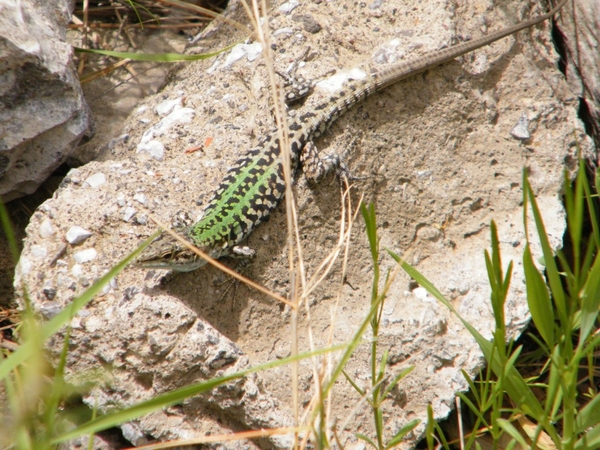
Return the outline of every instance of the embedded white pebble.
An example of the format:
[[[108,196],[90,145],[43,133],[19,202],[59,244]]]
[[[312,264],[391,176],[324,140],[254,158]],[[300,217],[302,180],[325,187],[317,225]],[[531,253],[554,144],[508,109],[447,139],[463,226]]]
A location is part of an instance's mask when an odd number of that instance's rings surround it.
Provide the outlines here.
[[[47,319],[50,319],[55,316],[59,313],[61,312],[62,308],[59,302],[49,301],[51,302],[46,302],[40,306],[39,310],[42,315],[43,316]]]
[[[71,274],[76,277],[78,277],[82,275],[83,273],[83,266],[80,264],[74,264],[72,268],[71,269]]]
[[[19,261],[17,268],[19,273],[20,271],[21,276],[24,276],[28,274],[31,270],[33,266],[32,262],[26,257],[22,255],[19,260]]]
[[[60,273],[58,274],[57,275],[57,286],[58,288],[62,288],[75,289],[76,285],[75,286],[75,281],[71,278]]]
[[[89,186],[95,189],[106,183],[106,176],[102,173],[98,172],[88,177],[85,181]]]
[[[136,109],[135,112],[136,116],[138,114],[140,114],[148,110],[148,106],[146,105],[142,105]]]
[[[137,212],[137,211],[135,208],[131,207],[127,207],[125,210],[123,217],[123,219],[125,222],[129,222]]]
[[[531,138],[531,135],[529,131],[529,119],[526,113],[523,111],[520,117],[515,125],[510,132],[513,137],[520,140],[527,140]]]
[[[287,15],[287,14],[291,13],[294,9],[300,5],[300,3],[296,0],[291,0],[287,2],[286,2],[279,7],[278,10],[279,12]]]
[[[155,111],[158,115],[163,116],[171,113],[177,106],[181,106],[181,99],[173,99],[171,100],[166,100],[162,102],[155,107]]]
[[[165,150],[164,145],[159,141],[155,139],[144,143],[140,143],[137,147],[137,153],[146,153],[154,159],[158,161],[163,161],[164,157]]]
[[[74,258],[77,263],[81,264],[92,261],[93,260],[97,257],[97,251],[93,248],[87,248],[89,249],[82,250],[78,252],[73,255]]]
[[[259,56],[262,51],[262,44],[259,42],[255,42],[251,44],[239,44],[234,47],[228,55],[224,64],[224,67],[228,67],[232,65],[239,60],[246,56],[248,61],[252,62]]]
[[[140,193],[138,193],[134,195],[133,199],[139,203],[143,205],[146,205],[147,203],[147,198],[144,194]]]
[[[85,328],[88,332],[95,332],[103,329],[104,327],[104,322],[98,318],[94,316],[93,316],[86,318],[83,322],[83,324]]]
[[[42,238],[47,238],[55,234],[51,221],[47,218],[45,219],[44,219],[40,225],[39,229],[39,233]]]
[[[148,223],[148,218],[146,215],[142,214],[143,215],[136,216],[136,222],[141,225],[144,225]]]
[[[37,258],[41,259],[46,257],[48,253],[47,249],[45,247],[38,245],[32,245],[30,249],[30,254],[36,258]]]
[[[72,183],[76,184],[80,184],[81,182],[80,178],[81,176],[81,171],[77,169],[71,169],[67,174],[66,178],[70,179]]]
[[[273,36],[284,35],[289,35],[293,34],[294,31],[293,28],[288,27],[284,27],[276,30],[273,32]]]
[[[111,278],[107,284],[102,288],[102,293],[104,294],[108,294],[111,290],[115,290],[119,287],[115,278]]]
[[[79,244],[83,242],[93,235],[93,233],[79,226],[73,226],[66,232],[66,238],[69,243],[73,245]]]

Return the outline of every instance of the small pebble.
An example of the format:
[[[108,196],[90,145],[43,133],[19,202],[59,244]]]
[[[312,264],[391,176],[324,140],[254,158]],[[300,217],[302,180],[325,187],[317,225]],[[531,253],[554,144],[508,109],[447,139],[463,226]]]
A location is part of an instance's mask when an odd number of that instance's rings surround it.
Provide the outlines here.
[[[131,207],[127,207],[123,216],[123,220],[126,222],[128,222],[134,217],[137,212],[137,211],[135,208]]]
[[[36,258],[40,258],[41,259],[46,257],[48,253],[47,249],[45,247],[38,245],[32,245],[30,249],[30,254]]]
[[[300,5],[300,3],[296,0],[291,0],[287,2],[286,2],[279,7],[278,10],[279,12],[287,15],[287,14],[291,13],[294,9]]]
[[[528,129],[529,125],[529,120],[527,115],[524,111],[520,117],[516,124],[510,132],[513,137],[520,140],[527,140],[531,138],[531,135]]]
[[[88,177],[85,181],[89,186],[93,188],[97,188],[105,183],[106,183],[106,176],[102,173],[99,172],[92,175]]]
[[[48,302],[43,304],[42,304],[39,309],[40,312],[46,319],[50,319],[60,313],[62,308],[61,307],[60,303],[56,302]]]
[[[78,252],[73,255],[74,258],[77,263],[82,264],[88,262],[89,262],[95,259],[97,255],[97,251],[93,248],[89,248],[89,249],[82,250]]]
[[[79,244],[83,242],[93,235],[93,233],[79,226],[73,226],[66,232],[66,238],[69,243],[73,245]]]
[[[79,264],[74,264],[72,268],[71,269],[71,274],[76,277],[80,277],[83,273],[83,266]]]
[[[134,195],[133,199],[139,203],[143,205],[146,205],[147,203],[147,198],[143,193],[139,193]]]
[[[39,230],[40,236],[43,238],[47,238],[51,236],[55,233],[50,220],[46,218],[47,219],[44,219],[40,225]]]
[[[165,150],[164,146],[159,140],[154,139],[144,143],[140,143],[137,147],[137,151],[140,152],[146,153],[154,159],[158,161],[163,161],[164,157]]]
[[[45,296],[48,300],[52,300],[55,297],[56,293],[56,289],[52,282],[48,280],[44,285],[42,290]]]
[[[155,111],[158,115],[163,116],[164,116],[171,113],[177,106],[181,106],[181,99],[174,99],[170,100],[167,100],[162,102],[155,107]]]

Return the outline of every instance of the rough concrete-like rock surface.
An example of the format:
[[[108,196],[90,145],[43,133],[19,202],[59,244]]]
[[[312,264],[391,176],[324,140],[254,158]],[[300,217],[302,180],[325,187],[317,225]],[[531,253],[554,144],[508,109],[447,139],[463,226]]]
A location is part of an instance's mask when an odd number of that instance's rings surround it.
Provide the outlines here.
[[[66,160],[82,138],[93,133],[90,129],[92,120],[83,96],[77,75],[72,65],[72,48],[65,40],[66,27],[70,16],[71,1],[46,2],[6,0],[0,3],[0,46],[1,50],[0,83],[0,198],[7,201],[32,193],[56,168]]]
[[[389,88],[345,114],[317,144],[322,152],[346,152],[347,163],[356,177],[354,200],[362,193],[377,206],[380,242],[418,267],[484,335],[489,336],[493,325],[483,252],[489,245],[489,222],[497,221],[505,265],[512,259],[516,267],[506,314],[510,333],[519,333],[528,322],[521,262],[524,240],[522,221],[522,167],[528,167],[553,245],[560,245],[565,222],[559,195],[563,169],[573,162],[577,144],[587,152],[591,147],[576,117],[576,101],[556,67],[547,23]],[[256,44],[249,44],[205,62],[181,64],[163,91],[140,105],[125,124],[127,136],[113,148],[114,161],[90,164],[71,172],[58,192],[33,215],[20,264],[17,284],[27,283],[35,307],[47,316],[63,307],[153,231],[150,215],[167,224],[180,209],[198,215],[228,168],[273,127],[266,70]],[[258,292],[240,287],[234,301],[225,296],[219,271],[207,267],[195,272],[165,277],[165,272],[129,268],[75,320],[68,371],[73,375],[102,366],[112,369],[111,389],[98,387],[88,401],[106,410],[227,371],[287,356],[291,346],[290,311]],[[360,4],[345,2],[304,3],[273,15],[271,24],[277,69],[283,70],[308,47],[312,48],[299,72],[307,78],[322,79],[356,67],[364,69],[439,48],[542,13],[540,6],[513,2],[501,8],[481,0],[456,8],[454,3],[440,0],[408,5],[403,2]],[[409,420],[426,417],[426,404],[432,404],[438,418],[448,414],[456,391],[467,387],[460,370],[473,374],[482,366],[480,351],[458,321],[404,274],[397,275],[387,300],[380,337],[382,349],[390,351],[388,371],[391,377],[411,365],[416,367],[385,404],[385,428],[388,437]],[[289,423],[292,393],[289,367],[268,371],[222,392],[136,422],[129,433],[137,444],[150,437],[162,439]],[[310,297],[312,338],[318,348],[348,340],[369,309],[372,268],[362,222],[354,226],[346,283],[340,286],[340,263]],[[303,254],[309,276],[338,241],[340,200],[338,184],[325,182],[311,189],[299,174],[295,190]],[[289,290],[284,207],[248,239],[259,255],[247,275],[284,296]],[[353,443],[355,431],[372,434],[371,415],[349,384],[340,381],[333,390],[331,423],[339,423],[342,442]],[[370,371],[367,344],[359,348],[346,369],[359,385],[367,388]],[[305,361],[300,370],[300,403],[305,407],[312,396],[313,372]],[[221,43],[239,41],[240,35],[223,26],[214,26],[205,34]],[[78,245],[66,244],[65,235],[75,225],[93,234]],[[522,142],[510,133],[525,113],[531,138]],[[300,313],[299,348],[308,349],[308,314]],[[246,23],[239,3],[229,4],[229,15]],[[325,84],[321,84],[308,103],[328,95]],[[192,52],[215,50],[200,39]],[[185,153],[209,139],[213,141],[201,151]],[[383,269],[396,267],[390,258],[382,257]]]
[[[600,143],[600,53],[598,49],[600,45],[600,37],[597,32],[600,28],[600,2],[593,0],[579,0],[573,3],[575,10],[569,10],[564,17],[561,37],[567,59],[567,79],[572,90],[581,98],[584,105],[581,112],[590,117],[586,123],[590,128],[596,144]]]

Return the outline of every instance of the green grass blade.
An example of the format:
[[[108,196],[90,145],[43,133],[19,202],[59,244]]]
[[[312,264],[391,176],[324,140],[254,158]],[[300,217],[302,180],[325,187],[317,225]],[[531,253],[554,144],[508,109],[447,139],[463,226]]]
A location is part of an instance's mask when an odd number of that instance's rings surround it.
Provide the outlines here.
[[[427,409],[427,421],[425,433],[426,440],[428,449],[431,450],[435,448],[434,442],[435,436],[435,426],[436,422],[433,414],[433,410],[431,404],[428,404]]]
[[[596,449],[600,448],[600,425],[597,425],[590,429],[578,440],[574,446],[575,450],[585,450]]]
[[[467,396],[462,393],[458,393],[459,396],[462,402],[467,405],[472,412],[479,420],[483,425],[487,427],[489,426],[482,410],[480,406],[475,405]]]
[[[153,398],[117,412],[109,414],[99,417],[54,438],[52,443],[59,443],[85,435],[98,432],[103,430],[137,418],[157,410],[181,403],[187,398],[207,392],[216,387],[228,382],[245,376],[250,371],[244,371],[231,375],[215,378],[208,381],[181,388]]]
[[[573,253],[573,261],[575,265],[574,273],[578,275],[578,265],[580,261],[579,255],[580,251],[581,237],[583,226],[583,199],[582,176],[585,183],[585,174],[579,170],[573,186],[569,179],[567,171],[564,172],[564,178],[563,182],[564,190],[564,199],[569,236],[570,234]]]
[[[374,203],[370,203],[368,206],[363,203],[360,204],[361,213],[364,219],[366,228],[366,232],[368,240],[372,258],[374,263],[378,265],[379,250],[377,234],[376,217]]]
[[[384,391],[381,398],[385,399],[388,395],[394,388],[400,380],[406,376],[411,372],[414,370],[414,366],[411,366],[403,370],[392,380]]]
[[[346,372],[345,370],[342,370],[342,373],[346,379],[351,385],[359,394],[362,397],[366,396],[365,395],[365,391],[360,388],[350,377]]]
[[[584,182],[584,187],[589,216],[592,229],[591,236],[594,240],[595,246],[596,248],[600,248],[600,226],[595,204],[594,200],[594,196],[591,191],[590,185]],[[597,189],[600,188],[600,173],[596,170],[595,177],[596,199],[600,190]],[[581,160],[579,170],[585,170],[585,165]]]
[[[418,271],[407,263],[394,253],[389,250],[387,251],[401,266],[406,272],[410,276],[415,280],[440,302],[450,309],[455,316],[459,319],[476,340],[493,372],[499,377],[503,374],[504,367],[497,354],[494,350],[494,345],[482,336],[469,322],[464,319],[453,306],[439,291],[435,286]],[[504,386],[507,393],[511,398],[525,413],[530,415],[537,420],[542,422],[546,431],[555,442],[559,442],[560,438],[557,433],[553,425],[548,421],[543,408],[527,383],[515,368],[511,367],[508,371],[507,375],[504,380]]]
[[[230,381],[241,378],[249,374],[265,370],[327,353],[344,349],[345,344],[298,355],[260,365],[232,374],[215,378],[202,382],[183,387],[139,403],[123,410],[103,416],[88,422],[56,437],[51,442],[55,444],[76,438],[80,436],[98,432],[103,430],[137,418],[141,416],[166,407],[181,403],[188,398],[201,394]]]
[[[392,448],[400,443],[405,436],[412,431],[415,427],[419,425],[421,421],[418,419],[414,419],[402,427],[393,437],[388,443],[385,448],[388,449]]]
[[[554,335],[554,312],[545,281],[535,266],[529,245],[527,243],[523,256],[523,264],[526,283],[527,300],[532,319],[548,348],[553,348],[555,344]]]
[[[559,345],[555,346],[551,356],[547,388],[546,389],[545,410],[549,412],[548,415],[553,419],[555,412],[561,407],[562,396],[561,381],[562,383],[561,371],[558,366],[559,364],[562,366],[560,355],[561,355],[561,349]]]
[[[376,449],[378,448],[376,444],[368,437],[365,435],[361,433],[356,433],[355,436],[359,439],[369,444]]]
[[[581,433],[590,427],[597,426],[600,422],[600,394],[598,394],[589,402],[578,412],[576,420],[576,432]]]
[[[9,248],[13,262],[17,262],[19,258],[19,250],[17,242],[13,232],[13,228],[10,219],[10,217],[3,202],[0,200],[0,222],[2,229],[4,232],[9,245]]]
[[[496,423],[508,434],[520,444],[521,444],[523,448],[529,448],[529,446],[522,435],[511,422],[505,419],[499,418]]]
[[[592,266],[585,285],[582,298],[580,322],[580,330],[579,347],[583,346],[592,330],[595,329],[595,325],[598,317],[598,313],[600,306],[600,254],[598,254]]]
[[[169,53],[148,54],[148,53],[121,52],[93,49],[87,49],[76,47],[74,47],[74,50],[79,53],[88,53],[97,54],[124,59],[128,59],[138,61],[161,62],[166,63],[185,61],[193,61],[211,58],[231,49],[235,46],[239,44],[239,41],[233,44],[217,51],[203,54],[195,54],[191,55],[187,54]]]
[[[528,179],[527,174],[524,170],[523,183],[524,199],[528,198],[530,203],[543,254],[548,281],[559,317],[560,321],[563,326],[568,326],[569,319],[567,310],[565,294],[562,285],[559,271],[554,258],[554,253],[550,245],[539,207]],[[524,221],[527,222],[527,212],[524,207]]]

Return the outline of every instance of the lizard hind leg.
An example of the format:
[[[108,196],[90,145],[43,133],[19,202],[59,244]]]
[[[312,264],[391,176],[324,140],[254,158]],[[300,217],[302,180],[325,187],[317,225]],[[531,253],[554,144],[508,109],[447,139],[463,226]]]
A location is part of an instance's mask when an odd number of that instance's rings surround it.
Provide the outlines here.
[[[345,168],[345,165],[341,164],[340,158],[337,154],[320,157],[317,149],[315,145],[311,140],[303,148],[300,156],[300,160],[304,174],[309,183],[315,184],[321,181],[328,174],[343,167]]]
[[[344,158],[336,154],[328,155],[320,157],[315,144],[310,140],[302,150],[300,157],[300,161],[302,165],[304,174],[309,183],[314,184],[319,182],[330,173],[335,172],[340,181],[345,182],[356,180],[357,178],[352,176],[347,166],[344,162]]]

